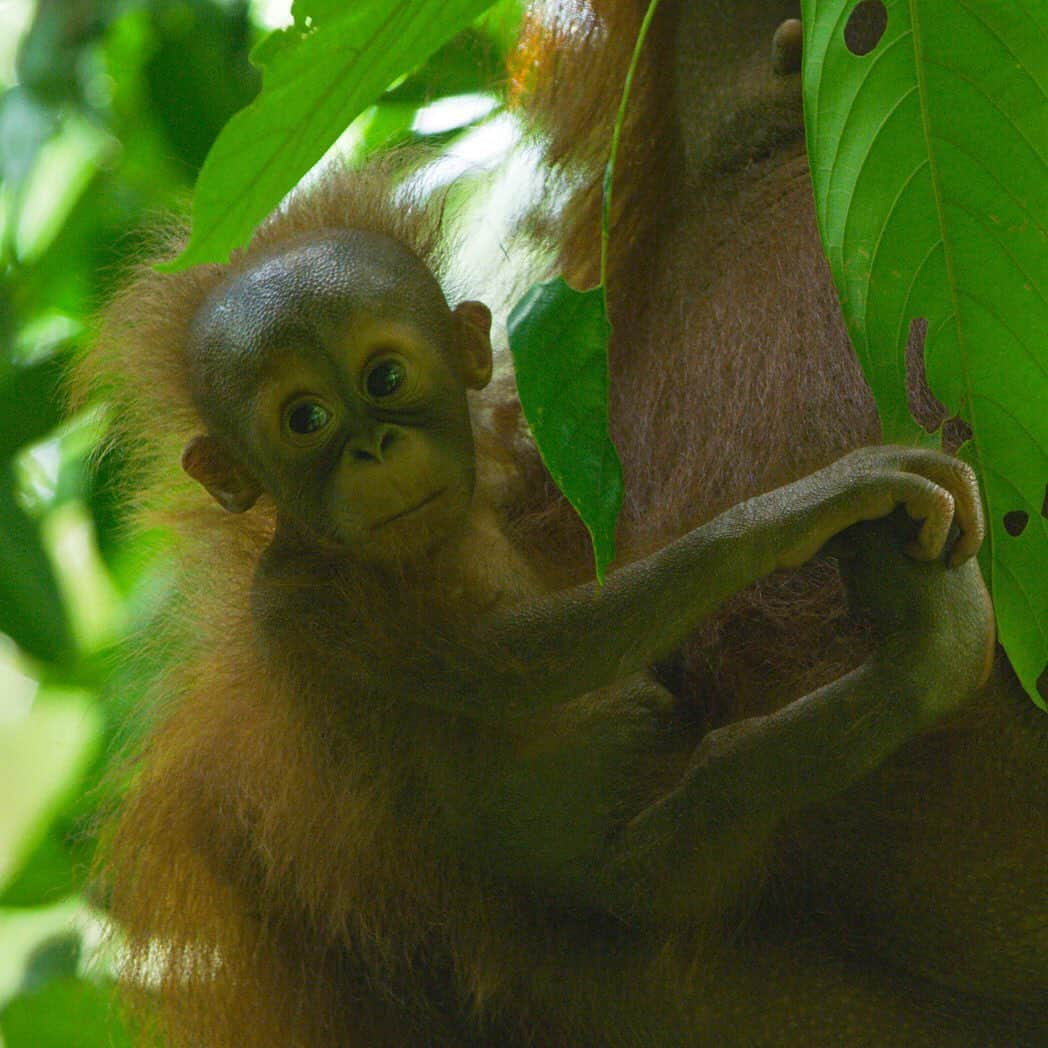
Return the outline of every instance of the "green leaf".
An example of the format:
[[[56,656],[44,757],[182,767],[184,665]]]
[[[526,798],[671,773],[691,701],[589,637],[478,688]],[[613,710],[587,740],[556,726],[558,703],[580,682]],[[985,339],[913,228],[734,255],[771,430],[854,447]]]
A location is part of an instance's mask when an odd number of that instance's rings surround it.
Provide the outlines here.
[[[0,416],[0,461],[7,460],[23,447],[43,438],[60,423],[63,416],[61,389],[68,358],[66,354],[54,354],[25,366],[13,366],[0,384],[0,401],[4,406]]]
[[[254,102],[229,121],[207,156],[196,188],[192,238],[175,265],[178,269],[203,262],[225,260],[233,247],[243,244],[260,221],[322,156],[357,115],[375,101],[397,76],[418,65],[489,6],[493,0],[359,0],[351,5],[329,2],[300,2],[295,4],[295,26],[271,34],[256,48],[251,60],[264,68],[263,89]]]
[[[19,870],[46,833],[65,800],[77,785],[94,756],[101,737],[101,717],[94,703],[79,693],[47,699],[38,698],[27,715],[6,725],[0,737],[0,795],[5,799],[0,811],[0,889]]]
[[[108,1048],[130,1048],[132,1041],[120,1021],[119,1012],[115,1005],[114,988],[109,984],[98,984],[72,978],[54,980],[37,991],[15,998],[0,1015],[6,1048]]]
[[[67,897],[75,890],[75,877],[70,853],[53,825],[45,835],[30,851],[22,863],[17,874],[0,892],[0,907],[32,908],[50,904]]]
[[[44,661],[61,662],[70,654],[73,645],[65,608],[50,561],[43,547],[37,526],[15,500],[13,473],[0,462],[0,615],[0,630],[13,638],[28,653]]]
[[[885,34],[868,55],[852,55],[843,37],[855,0],[805,0],[804,11],[804,89],[809,154],[821,232],[853,342],[876,397],[887,440],[913,443],[921,435],[906,406],[905,351],[911,319],[922,317],[929,323],[924,355],[930,387],[949,412],[968,421],[974,436],[962,452],[980,474],[989,514],[988,563],[1002,642],[1027,690],[1036,700],[1036,681],[1048,662],[1048,524],[1042,515],[1048,472],[1048,174],[1048,10],[1042,0],[889,0]],[[1005,516],[1026,521],[1019,536],[1007,533]]]
[[[621,466],[609,433],[607,345],[610,331],[602,286],[586,292],[575,291],[561,278],[533,286],[512,310],[508,323],[510,348],[513,355],[520,400],[541,455],[555,482],[581,516],[593,540],[597,579],[602,583],[606,566],[614,559],[614,531],[624,492]]]
[[[474,28],[458,35],[429,57],[427,61],[384,96],[383,102],[408,103],[415,109],[441,97],[477,93],[489,91],[491,84],[504,75],[505,57],[499,54],[486,36]]]

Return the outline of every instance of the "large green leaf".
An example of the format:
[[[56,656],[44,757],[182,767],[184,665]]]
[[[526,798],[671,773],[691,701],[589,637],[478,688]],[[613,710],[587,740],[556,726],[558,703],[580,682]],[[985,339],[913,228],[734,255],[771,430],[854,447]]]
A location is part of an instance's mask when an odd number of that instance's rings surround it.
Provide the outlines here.
[[[511,311],[508,324],[510,346],[514,359],[519,396],[542,458],[555,482],[585,522],[593,541],[597,579],[602,582],[605,568],[614,557],[614,531],[624,491],[620,462],[608,433],[608,370],[607,347],[610,331],[602,286],[586,292],[575,291],[561,278],[533,286]]]
[[[223,130],[204,163],[195,193],[192,239],[177,263],[179,267],[225,259],[231,249],[243,243],[259,222],[321,157],[358,114],[376,100],[397,76],[415,67],[490,6],[493,0],[358,0],[351,4],[329,0],[298,0],[294,6],[295,25],[267,36],[252,54],[252,61],[264,69],[263,89],[254,102],[235,116]]]
[[[887,30],[873,49],[860,57],[849,50],[844,34],[855,0],[804,0],[804,85],[808,143],[820,227],[853,342],[875,394],[888,440],[910,442],[921,438],[906,403],[905,354],[911,319],[928,320],[925,359],[930,388],[951,413],[967,421],[974,436],[961,452],[980,473],[989,512],[988,566],[1002,642],[1031,696],[1048,660],[1048,526],[1041,512],[1048,478],[1048,29],[1048,5],[1041,0],[887,0]]]

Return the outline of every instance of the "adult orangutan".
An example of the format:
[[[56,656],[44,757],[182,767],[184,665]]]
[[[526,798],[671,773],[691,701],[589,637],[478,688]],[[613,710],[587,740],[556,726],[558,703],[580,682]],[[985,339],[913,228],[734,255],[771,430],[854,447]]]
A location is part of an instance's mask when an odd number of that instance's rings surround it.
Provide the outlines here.
[[[739,501],[797,478],[880,436],[871,398],[848,342],[816,229],[803,135],[801,99],[799,4],[777,0],[663,0],[641,60],[618,164],[610,278],[613,431],[624,463],[627,495],[619,542],[640,550],[655,547]],[[785,937],[807,934],[830,945],[858,971],[906,973],[908,997],[935,1013],[940,988],[959,993],[974,1006],[1027,1015],[1039,1031],[1048,1026],[1048,873],[1039,858],[1048,847],[1048,721],[1023,694],[1002,655],[991,683],[967,707],[839,800],[794,826],[771,876]],[[520,52],[517,77],[525,104],[548,141],[547,156],[558,180],[567,171],[578,191],[546,230],[557,230],[564,270],[579,287],[596,281],[601,183],[615,107],[647,0],[536,4]],[[773,710],[853,665],[864,644],[850,627],[832,570],[820,565],[747,590],[688,645],[673,677],[673,691],[690,698],[709,728]],[[929,430],[944,422],[944,413],[925,387],[918,343],[911,351],[911,407]],[[872,49],[883,25],[873,4],[863,4],[847,27],[848,44],[860,54]],[[964,429],[948,419],[948,438]]]

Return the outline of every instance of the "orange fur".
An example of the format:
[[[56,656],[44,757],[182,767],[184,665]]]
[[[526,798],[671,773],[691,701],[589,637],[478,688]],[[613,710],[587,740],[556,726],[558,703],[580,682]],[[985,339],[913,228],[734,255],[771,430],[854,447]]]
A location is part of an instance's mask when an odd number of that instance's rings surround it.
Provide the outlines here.
[[[236,1044],[250,1028],[254,1043],[324,1044],[382,1043],[400,1028],[406,1037],[424,1028],[436,1039],[441,1020],[425,1000],[407,1000],[418,991],[406,973],[426,964],[427,941],[450,887],[462,890],[467,878],[425,858],[418,835],[390,810],[410,769],[387,765],[349,740],[336,757],[315,726],[303,722],[302,695],[265,672],[254,644],[248,605],[251,582],[262,552],[273,537],[274,513],[267,500],[244,517],[229,517],[176,470],[182,446],[204,427],[190,399],[184,345],[188,323],[212,290],[226,277],[298,232],[328,228],[376,229],[397,237],[432,265],[440,266],[439,207],[404,192],[394,202],[389,191],[397,159],[362,172],[334,173],[273,216],[229,266],[208,265],[168,276],[142,264],[103,316],[94,350],[79,364],[72,387],[76,401],[105,395],[113,411],[112,441],[127,451],[138,516],[165,524],[179,542],[178,580],[155,646],[178,652],[151,689],[159,726],[127,763],[131,786],[103,846],[113,912],[126,936],[126,984],[160,990],[167,1027],[182,1044]],[[424,973],[447,994],[453,973]],[[296,929],[302,919],[317,924],[315,937]],[[170,253],[182,243],[178,231],[165,238]],[[331,856],[331,839],[343,841],[337,860]]]

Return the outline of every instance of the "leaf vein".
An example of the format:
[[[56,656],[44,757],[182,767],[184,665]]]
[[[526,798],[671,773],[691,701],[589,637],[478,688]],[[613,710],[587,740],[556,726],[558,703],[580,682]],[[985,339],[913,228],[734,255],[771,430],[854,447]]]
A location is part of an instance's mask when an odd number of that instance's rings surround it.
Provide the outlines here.
[[[971,394],[971,401],[980,400],[993,407],[1002,415],[1008,418],[1014,426],[1030,443],[1036,449],[1041,452],[1041,457],[1048,463],[1048,454],[1044,450],[1038,438],[1021,419],[1016,416],[1014,412],[1004,405],[994,396],[973,390]],[[990,466],[984,468],[989,471]]]
[[[857,102],[868,84],[872,81],[876,65],[899,44],[913,34],[908,29],[898,37],[887,47],[877,53],[853,98],[849,107],[849,117],[845,117],[845,128]],[[903,94],[885,115],[875,131],[868,136],[871,146],[871,150],[867,153],[855,174],[845,210],[845,214],[850,212],[856,186],[860,178],[875,141],[884,125],[895,111],[917,87]],[[837,169],[840,150],[845,137],[843,128],[837,138],[832,156],[829,161],[828,169],[831,174]]]
[[[957,292],[957,297],[966,299],[986,310],[997,322],[1000,327],[1012,336],[1016,344],[1030,360],[1036,369],[1048,378],[1048,365],[1038,359],[1041,354],[1034,352],[1002,317],[989,303],[966,289],[960,288]]]
[[[904,299],[904,303],[896,333],[896,348],[902,340],[902,329],[904,325],[908,327],[912,315],[910,305],[917,282],[931,258],[942,243],[941,239],[937,239],[929,247],[922,259],[913,269],[912,275]],[[944,320],[948,319],[948,315]]]
[[[885,126],[892,117],[909,97],[917,91],[915,86],[901,95],[886,113],[877,128],[869,135],[870,147],[862,159],[853,179],[848,196],[848,201],[845,211],[846,215],[852,215],[855,196],[868,163],[873,155],[877,152],[876,147]],[[848,231],[846,222],[841,247],[842,255],[847,255]],[[908,176],[907,182],[924,166],[928,164],[927,158]],[[898,200],[898,194],[890,207],[894,207]]]
[[[947,294],[952,301],[954,314],[960,315],[952,252],[946,235],[947,231],[936,155],[932,147],[931,118],[928,108],[928,87],[924,70],[926,60],[916,4],[915,0],[909,0],[911,20],[914,36],[915,58],[915,68],[918,90],[919,107],[925,144],[928,153],[932,198],[934,202],[938,224],[943,241],[944,262],[946,271]],[[963,325],[958,324],[956,341],[960,367],[963,377],[962,385],[967,390],[972,390],[971,372],[969,367],[968,352]]]
[[[1010,260],[1016,269],[1028,283],[1028,285],[1036,294],[1041,303],[1048,309],[1048,302],[1042,293],[1035,277],[1028,273],[1009,249],[996,235],[996,227],[986,221],[984,216],[974,211],[968,206],[959,200],[951,198],[950,202],[951,206],[967,214],[975,223],[986,231],[994,242],[1002,255]]]
[[[990,23],[986,17],[964,0],[954,0],[960,7],[967,11],[970,16],[981,24],[991,36],[995,37],[1006,52],[1014,58],[1017,65],[1041,91],[1042,95],[1045,94],[1045,89],[1034,77],[1032,73],[1025,65],[1019,55],[1017,55],[1008,42]],[[1048,44],[1048,39],[1043,32],[1037,32],[1040,36],[1044,37]],[[1029,13],[1023,9],[1024,14],[1029,18]]]
[[[1030,148],[1032,153],[1044,164],[1048,165],[1048,161],[1035,143],[1031,142],[1024,132],[1015,122],[1009,113],[1000,107],[990,94],[985,91],[974,79],[955,68],[944,64],[933,59],[926,59],[926,65],[939,68],[957,77],[970,85],[974,91],[980,95],[1000,114],[1002,121],[1012,128],[1020,139]]]

